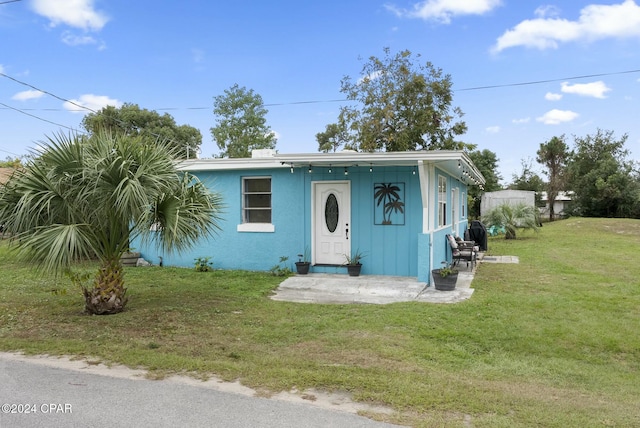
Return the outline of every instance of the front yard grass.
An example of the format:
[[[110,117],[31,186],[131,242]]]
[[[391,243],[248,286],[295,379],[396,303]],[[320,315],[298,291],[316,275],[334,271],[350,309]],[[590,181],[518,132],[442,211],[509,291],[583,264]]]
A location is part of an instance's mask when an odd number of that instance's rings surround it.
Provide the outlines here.
[[[66,278],[56,279],[35,275],[29,267],[16,263],[4,245],[0,245],[0,350],[35,354],[70,355],[148,369],[155,378],[176,373],[205,378],[210,375],[241,382],[266,394],[294,388],[349,392],[355,400],[393,407],[395,415],[369,415],[380,420],[415,426],[544,427],[640,426],[640,220],[574,218],[545,225],[539,233],[522,233],[517,241],[490,238],[489,255],[518,255],[520,264],[480,264],[472,286],[476,290],[470,300],[457,304],[399,303],[387,305],[314,305],[271,301],[268,296],[282,279],[265,273],[229,271],[198,272],[194,270],[163,267],[131,268],[125,273],[130,299],[126,312],[111,316],[83,316],[83,297]]]

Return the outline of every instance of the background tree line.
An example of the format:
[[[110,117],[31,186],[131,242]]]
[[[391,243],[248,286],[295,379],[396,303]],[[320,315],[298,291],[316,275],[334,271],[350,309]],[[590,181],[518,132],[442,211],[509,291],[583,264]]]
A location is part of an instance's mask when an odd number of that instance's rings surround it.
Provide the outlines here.
[[[550,220],[554,219],[553,204],[560,192],[570,192],[572,201],[569,210],[564,214],[589,217],[617,217],[640,218],[640,171],[638,163],[629,158],[629,150],[624,147],[629,135],[616,138],[613,131],[598,129],[594,134],[583,136],[574,136],[573,147],[568,146],[565,135],[556,136],[541,144],[536,154],[536,161],[542,166],[546,181],[536,174],[530,161],[522,161],[522,172],[518,175],[514,174],[508,188],[518,190],[546,191],[550,210]]]
[[[327,152],[348,149],[360,151],[466,150],[487,181],[483,190],[472,186],[469,191],[469,212],[472,217],[478,217],[482,193],[502,189],[497,155],[489,150],[476,150],[476,146],[461,139],[467,128],[462,111],[454,106],[451,77],[429,62],[420,63],[420,56],[404,50],[394,54],[386,47],[382,57],[370,56],[363,64],[359,78],[345,76],[341,82],[341,91],[349,104],[341,107],[336,122],[327,124],[325,130],[316,134],[319,152]],[[522,172],[514,175],[508,188],[537,191],[536,201],[540,203],[540,193],[546,191],[550,209],[550,219],[554,218],[553,203],[561,192],[571,192],[572,202],[569,214],[598,217],[640,217],[640,173],[637,164],[629,159],[629,152],[625,147],[628,135],[616,138],[613,132],[598,129],[595,134],[582,137],[574,136],[573,146],[569,148],[565,135],[556,136],[541,144],[534,160],[543,167],[544,179],[535,172],[532,159],[522,160]],[[236,84],[214,98],[213,110],[215,123],[210,129],[212,138],[220,150],[218,157],[250,157],[253,149],[276,149],[277,137],[266,121],[267,112],[261,96],[254,91]],[[171,116],[140,108],[135,104],[128,103],[119,108],[111,106],[85,116],[81,126],[91,135],[103,129],[117,130],[127,135],[169,141],[181,158],[195,158],[202,142],[202,136],[197,129],[186,125],[177,125]]]

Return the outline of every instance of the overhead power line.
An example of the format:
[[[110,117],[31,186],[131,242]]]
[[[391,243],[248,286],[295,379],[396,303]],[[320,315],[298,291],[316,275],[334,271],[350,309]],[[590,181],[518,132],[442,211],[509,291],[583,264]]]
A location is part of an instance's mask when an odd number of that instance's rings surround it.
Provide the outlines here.
[[[15,82],[28,87],[35,90],[43,93],[57,99],[61,101],[66,102],[83,110],[87,110],[94,113],[98,113],[96,111],[88,107],[78,104],[73,101],[64,98],[56,95],[47,91],[36,87],[28,83],[24,82],[0,72],[0,76],[7,78]]]
[[[640,72],[640,69],[636,69],[634,70],[595,74],[586,75],[552,79],[544,80],[531,81],[525,82],[504,84],[483,86],[473,87],[454,90],[456,92],[490,89],[508,87],[512,87],[539,84],[581,79],[588,78],[600,77],[625,74],[638,73]]]
[[[102,113],[91,108],[84,106],[65,98],[59,96],[28,83],[17,79],[0,72],[0,76],[5,77],[15,82],[43,93],[61,101],[68,103],[82,110],[86,110],[97,115],[102,115]],[[46,122],[57,125],[75,132],[86,133],[86,132],[50,121],[46,119],[36,116],[25,111],[8,106],[4,103],[0,103],[2,106]],[[162,136],[153,132],[148,131],[149,134],[157,138],[162,138]],[[124,121],[115,118],[111,118],[122,125],[127,125]],[[174,142],[176,141],[170,140]]]
[[[617,75],[640,73],[640,69],[594,74],[573,76],[569,77],[530,81],[491,85],[479,86],[457,89],[453,89],[453,92],[461,92],[523,86],[565,81],[608,76]],[[77,103],[36,87],[28,83],[24,82],[0,72],[0,76],[7,78],[15,82],[46,94],[64,102],[71,104],[79,109],[74,111],[86,110],[94,113],[98,113],[97,111]],[[269,107],[308,104],[318,104],[353,101],[346,99],[333,99],[329,100],[314,100],[272,103],[264,104],[265,107]],[[208,106],[206,107],[166,107],[153,109],[157,111],[192,110],[205,110],[213,108]],[[20,109],[21,112],[30,111],[55,111],[70,110],[61,108],[56,109],[50,108],[44,108],[42,109]]]
[[[57,123],[40,117],[26,112],[26,111],[10,106],[0,102],[0,106],[3,106],[3,108],[10,109],[21,113],[45,122],[65,128],[71,130],[75,132],[78,132],[79,130],[72,128],[68,126]]]
[[[502,84],[479,86],[460,89],[454,89],[453,92],[458,92],[482,90],[510,87],[514,87],[573,80],[627,74],[640,73],[640,69],[575,76],[542,80]],[[22,81],[0,72],[0,76],[8,79],[37,91],[41,92],[54,98],[74,106],[78,108],[78,111],[86,110],[95,114],[101,114],[100,112],[49,92],[26,82]],[[55,122],[49,120],[27,112],[29,111],[53,111],[70,110],[68,109],[55,109],[51,108],[35,109],[19,109],[0,102],[0,109],[9,109],[48,123],[70,130],[74,132],[85,133],[84,131]],[[346,99],[334,99],[332,100],[316,100],[273,103],[265,104],[266,107],[278,106],[343,102],[351,101]],[[167,107],[154,110],[166,111],[169,110],[204,110],[212,107]],[[160,138],[160,135],[151,132],[151,135]],[[0,2],[0,5],[11,1]],[[121,120],[116,121],[123,123]]]

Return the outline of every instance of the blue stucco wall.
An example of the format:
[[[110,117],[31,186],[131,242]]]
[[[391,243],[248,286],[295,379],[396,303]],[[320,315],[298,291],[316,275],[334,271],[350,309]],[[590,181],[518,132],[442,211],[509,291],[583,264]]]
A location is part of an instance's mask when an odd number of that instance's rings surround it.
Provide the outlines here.
[[[304,251],[305,222],[303,204],[308,199],[301,170],[296,170],[292,175],[288,169],[269,170],[198,172],[197,176],[209,187],[221,195],[224,205],[223,219],[220,223],[221,231],[211,239],[202,239],[190,250],[184,254],[174,255],[162,254],[153,248],[138,248],[144,258],[156,264],[160,255],[164,258],[165,265],[189,267],[193,266],[195,257],[211,257],[215,268],[254,270],[267,270],[278,263],[281,256],[289,257],[288,264],[293,264],[297,259],[296,255]],[[237,232],[237,225],[242,223],[241,200],[242,177],[270,176],[272,180],[272,222],[275,227],[275,232]]]
[[[183,254],[163,254],[153,247],[142,247],[138,241],[131,244],[150,262],[157,264],[161,255],[166,266],[193,267],[195,257],[211,257],[215,268],[265,271],[278,264],[281,256],[289,257],[287,264],[293,270],[297,255],[311,248],[311,184],[315,181],[336,181],[349,180],[351,184],[351,250],[359,249],[364,254],[362,274],[391,275],[417,277],[421,281],[428,282],[431,258],[436,269],[442,260],[450,260],[450,253],[446,252],[445,235],[452,232],[452,222],[432,233],[423,233],[422,216],[422,202],[418,175],[414,167],[377,167],[370,171],[370,167],[366,165],[361,167],[350,166],[346,176],[343,167],[333,167],[331,173],[327,167],[313,167],[310,174],[308,167],[295,169],[292,174],[288,168],[260,170],[200,172],[196,175],[212,189],[220,194],[225,205],[219,233],[210,239],[202,239],[190,250]],[[237,226],[242,223],[241,200],[242,177],[269,175],[272,179],[272,221],[275,227],[275,232],[237,232]],[[392,225],[376,224],[374,212],[375,208],[374,187],[378,183],[403,183],[404,216],[395,217]],[[460,187],[459,197],[466,199],[466,186],[452,177],[448,177],[448,218],[451,217],[451,187]],[[312,266],[311,272],[347,273],[345,267]],[[466,219],[461,220],[458,233],[462,235],[466,226]],[[433,185],[437,194],[437,178]]]
[[[430,241],[431,235],[426,233],[421,233],[417,235],[418,245],[418,272],[417,277],[418,281],[428,283],[430,282],[430,275],[431,267],[430,262],[431,240]]]

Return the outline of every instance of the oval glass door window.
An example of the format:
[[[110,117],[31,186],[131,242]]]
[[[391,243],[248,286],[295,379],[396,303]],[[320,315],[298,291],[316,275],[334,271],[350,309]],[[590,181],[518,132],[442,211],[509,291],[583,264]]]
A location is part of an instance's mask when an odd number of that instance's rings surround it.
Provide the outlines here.
[[[325,221],[328,229],[332,234],[336,230],[338,223],[339,215],[339,211],[338,202],[336,197],[332,192],[327,198],[325,205]]]

